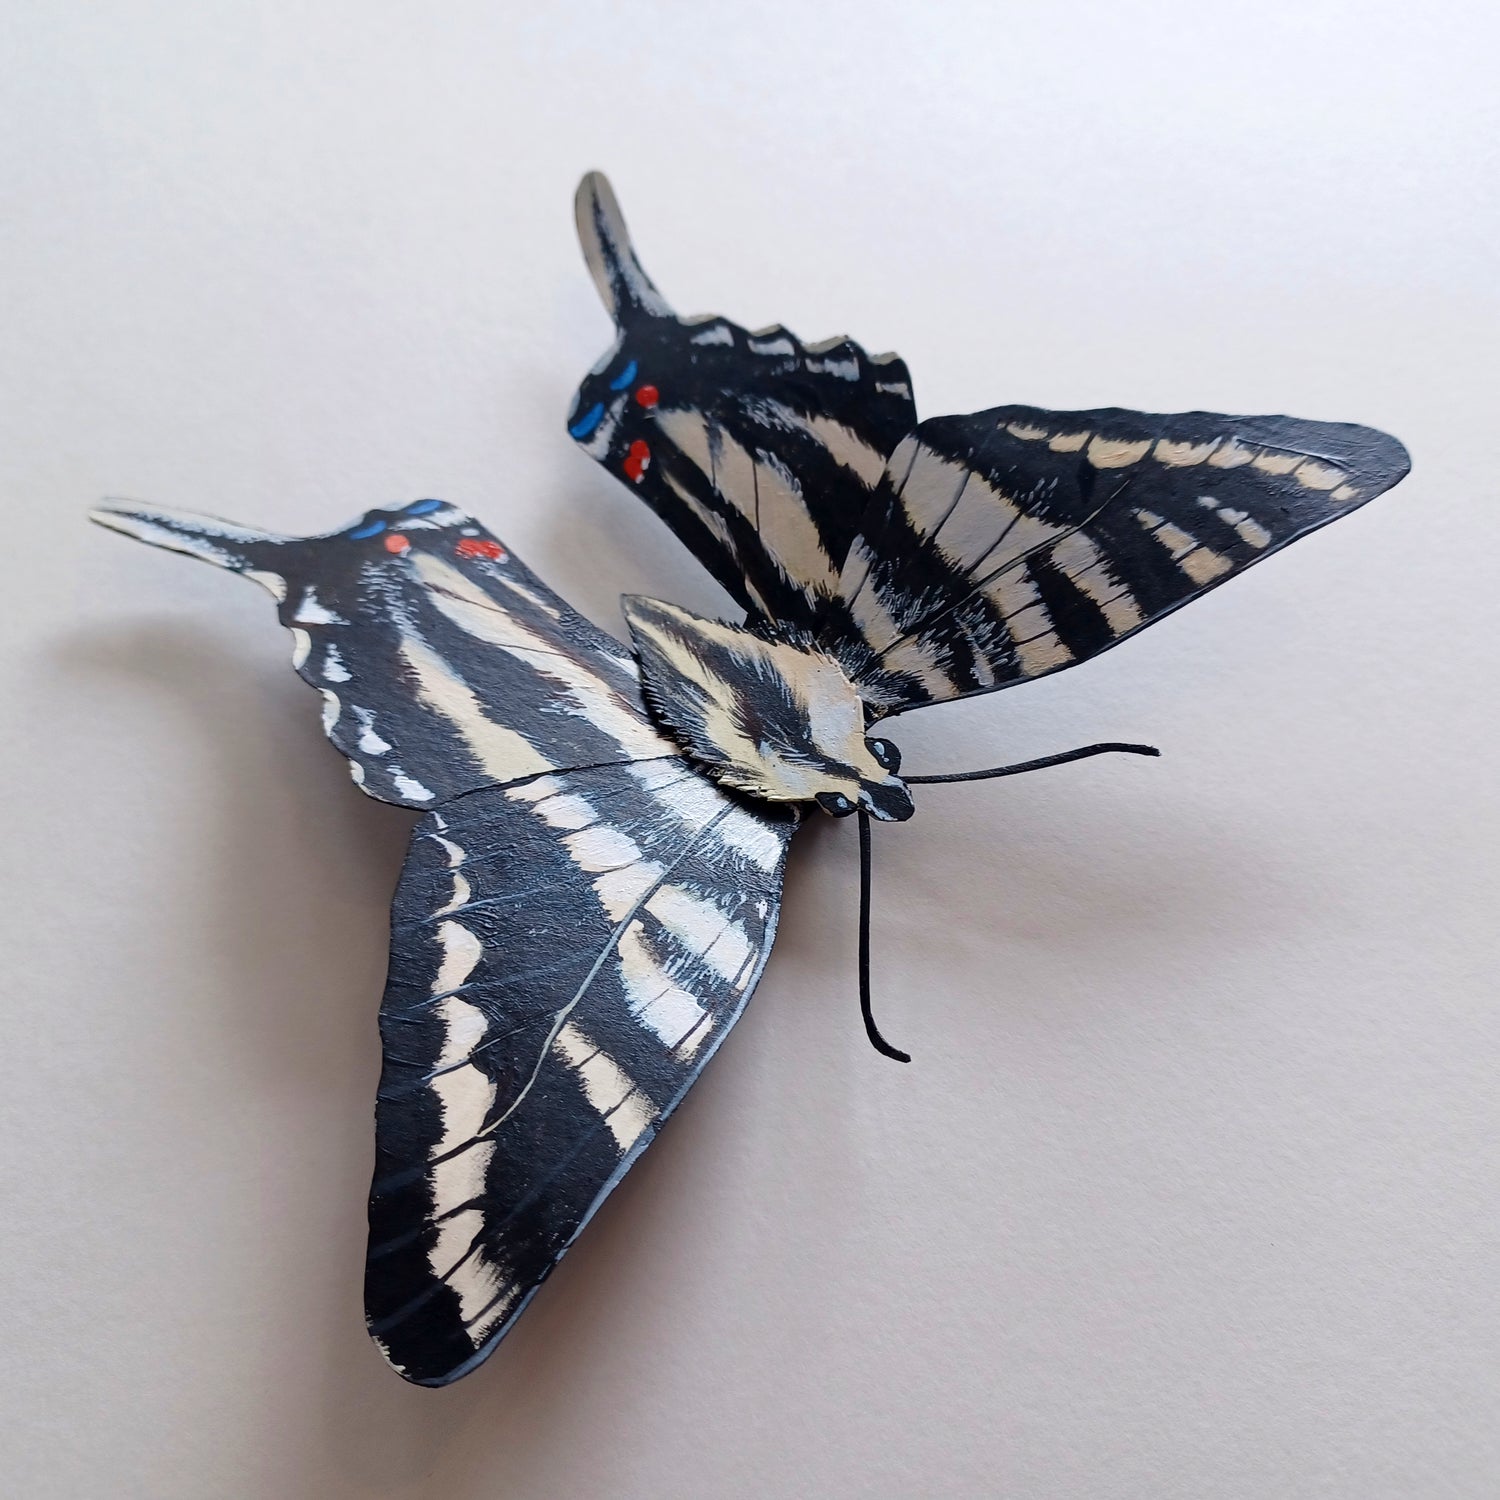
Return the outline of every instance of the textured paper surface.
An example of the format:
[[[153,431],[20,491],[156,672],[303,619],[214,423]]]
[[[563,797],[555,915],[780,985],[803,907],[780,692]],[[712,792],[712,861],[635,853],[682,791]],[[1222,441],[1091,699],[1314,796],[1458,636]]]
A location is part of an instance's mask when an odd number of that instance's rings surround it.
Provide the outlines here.
[[[1495,21],[1479,6],[991,6],[555,7],[249,6],[27,6],[5,22],[0,487],[8,555],[5,1127],[0,1245],[7,1323],[0,1490],[32,1497],[430,1497],[949,1496],[1489,1499],[1500,1467],[1496,950],[1494,341]],[[578,261],[569,195],[589,166],[609,170],[676,304],[902,351],[926,414],[1000,402],[1291,412],[1384,427],[1409,444],[1416,469],[1395,492],[1101,659],[1051,680],[904,721],[898,738],[912,773],[977,768],[1107,737],[1162,744],[1163,760],[1103,759],[988,786],[923,788],[913,821],[876,830],[877,989],[882,1027],[916,1059],[899,1069],[865,1043],[854,994],[855,829],[820,824],[794,860],[781,939],[748,1014],[685,1106],[487,1368],[443,1394],[407,1389],[384,1368],[359,1322],[385,912],[410,820],[352,790],[254,589],[87,529],[83,507],[113,492],[302,532],[427,494],[476,509],[564,596],[618,634],[624,590],[718,613],[718,589],[563,433],[567,401],[610,330]]]

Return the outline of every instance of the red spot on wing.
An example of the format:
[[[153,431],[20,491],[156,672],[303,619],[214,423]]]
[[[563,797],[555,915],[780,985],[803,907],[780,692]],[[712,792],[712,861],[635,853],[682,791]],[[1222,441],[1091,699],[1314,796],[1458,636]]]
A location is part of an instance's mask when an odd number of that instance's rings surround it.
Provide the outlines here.
[[[467,559],[482,559],[492,561],[502,561],[506,556],[505,549],[493,539],[474,537],[464,537],[457,542],[455,550],[459,557]]]
[[[659,390],[653,385],[648,384],[640,387],[635,393],[635,399],[638,405],[644,408],[649,408],[654,406],[659,402],[660,396]]]
[[[632,482],[639,483],[650,462],[650,449],[645,441],[638,439],[632,442],[623,463],[623,468],[626,475]]]
[[[390,533],[383,539],[386,550],[394,554],[402,554],[409,550],[411,545],[408,538],[398,533]]]

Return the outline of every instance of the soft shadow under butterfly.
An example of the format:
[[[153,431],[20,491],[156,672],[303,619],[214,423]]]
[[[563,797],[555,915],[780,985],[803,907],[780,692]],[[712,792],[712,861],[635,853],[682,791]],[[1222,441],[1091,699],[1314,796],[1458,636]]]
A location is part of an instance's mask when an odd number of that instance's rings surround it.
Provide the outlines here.
[[[809,807],[860,818],[861,995],[872,1040],[891,1057],[868,1014],[869,819],[909,818],[912,783],[966,777],[901,777],[899,753],[869,726],[915,707],[1003,689],[1092,657],[1304,534],[1364,504],[1408,471],[1402,445],[1368,428],[1265,417],[1001,408],[917,422],[906,365],[842,338],[808,345],[780,326],[749,332],[720,317],[677,317],[639,265],[608,182],[590,174],[577,192],[577,218],[586,258],[619,336],[578,392],[568,429],[585,450],[635,489],[745,609],[745,624],[722,624],[645,597],[623,600],[634,654],[572,610],[469,515],[437,499],[370,513],[338,534],[298,539],[120,502],[95,512],[104,525],[249,575],[275,595],[300,674],[323,694],[325,728],[371,796],[422,811],[394,899],[366,1285],[370,1332],[400,1374],[425,1386],[451,1383],[487,1356],[719,1047],[753,990],[774,937],[787,844]],[[1009,773],[1122,746],[1109,744],[973,776]]]

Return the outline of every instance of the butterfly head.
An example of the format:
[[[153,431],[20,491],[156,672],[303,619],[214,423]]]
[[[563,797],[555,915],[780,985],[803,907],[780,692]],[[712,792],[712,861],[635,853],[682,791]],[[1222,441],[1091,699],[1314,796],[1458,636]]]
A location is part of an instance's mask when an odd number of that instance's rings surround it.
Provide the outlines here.
[[[864,740],[865,755],[874,766],[874,770],[868,765],[829,768],[842,784],[845,772],[853,772],[853,786],[844,785],[819,792],[812,798],[823,811],[834,817],[844,817],[861,811],[883,821],[904,821],[912,816],[914,807],[909,790],[898,776],[901,760],[899,749],[888,740],[875,738]]]

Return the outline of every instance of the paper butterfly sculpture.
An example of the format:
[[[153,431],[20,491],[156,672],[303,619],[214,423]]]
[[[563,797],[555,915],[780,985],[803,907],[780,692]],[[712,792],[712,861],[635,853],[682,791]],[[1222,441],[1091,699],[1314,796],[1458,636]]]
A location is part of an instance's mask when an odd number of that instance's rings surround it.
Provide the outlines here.
[[[745,609],[744,624],[717,623],[651,598],[624,599],[633,652],[577,614],[467,513],[437,499],[370,513],[339,533],[301,539],[117,501],[95,513],[103,525],[245,574],[269,588],[294,639],[295,669],[324,696],[324,727],[370,796],[422,811],[394,899],[366,1285],[369,1328],[389,1360],[409,1381],[443,1386],[482,1362],[702,1070],[746,1004],[773,941],[788,843],[809,808],[859,816],[868,936],[869,819],[905,820],[914,803],[904,781],[896,748],[868,727],[912,708],[1002,689],[1088,659],[1395,483],[1409,467],[1402,445],[1373,429],[1288,418],[1003,407],[917,422],[906,365],[841,338],[808,345],[780,326],[750,333],[721,317],[679,318],[640,267],[607,181],[590,174],[576,197],[584,254],[619,336],[577,393],[568,430],[587,452],[636,490]]]

